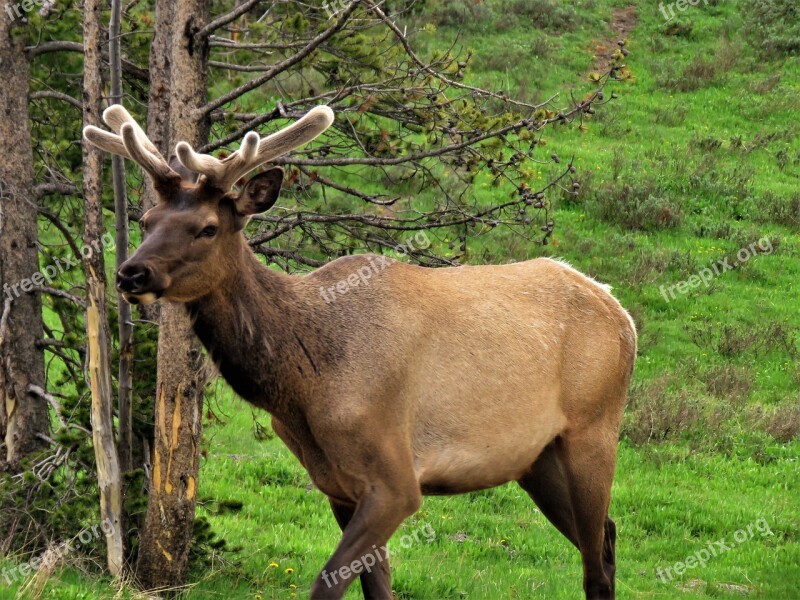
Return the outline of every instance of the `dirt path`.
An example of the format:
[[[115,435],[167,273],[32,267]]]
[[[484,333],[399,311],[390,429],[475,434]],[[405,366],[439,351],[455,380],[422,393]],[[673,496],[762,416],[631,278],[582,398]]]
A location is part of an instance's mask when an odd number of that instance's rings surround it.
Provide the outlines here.
[[[613,56],[617,48],[617,41],[627,39],[630,34],[637,24],[638,18],[635,4],[622,9],[615,9],[612,15],[610,26],[613,37],[609,40],[594,42],[593,51],[596,59],[593,70],[599,73],[605,73],[610,67]]]

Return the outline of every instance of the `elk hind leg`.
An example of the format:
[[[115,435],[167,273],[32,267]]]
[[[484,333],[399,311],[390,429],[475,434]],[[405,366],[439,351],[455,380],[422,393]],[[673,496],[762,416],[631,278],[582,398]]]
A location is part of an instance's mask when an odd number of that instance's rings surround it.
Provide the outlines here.
[[[543,514],[562,534],[579,549],[579,543],[566,475],[555,445],[555,441],[545,448],[531,467],[518,482],[536,504]]]
[[[606,600],[615,598],[614,580],[615,576],[615,546],[616,531],[615,524],[608,516],[611,488],[616,461],[617,436],[598,423],[580,431],[569,432],[557,441],[556,449],[565,473],[574,520],[575,529],[582,558],[584,573],[584,588],[587,600]]]

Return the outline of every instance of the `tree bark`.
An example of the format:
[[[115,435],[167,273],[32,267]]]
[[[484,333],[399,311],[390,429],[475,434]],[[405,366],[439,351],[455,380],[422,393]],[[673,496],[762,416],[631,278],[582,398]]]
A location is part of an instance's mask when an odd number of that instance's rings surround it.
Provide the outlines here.
[[[112,410],[113,392],[111,372],[110,333],[106,292],[105,264],[103,251],[102,188],[102,155],[100,150],[84,143],[84,243],[87,250],[83,256],[87,291],[86,308],[86,324],[88,344],[88,370],[92,400],[91,421],[99,490],[101,518],[106,525],[107,563],[110,573],[115,577],[123,571],[124,557],[122,522],[122,494],[121,475],[115,439]],[[100,0],[84,0],[84,125],[100,126],[101,99],[103,90],[101,52]]]
[[[9,15],[11,0],[1,0],[0,5],[0,70],[3,74],[3,84],[0,88],[0,219],[0,318],[0,381],[0,467],[4,462],[14,467],[27,455],[46,446],[43,437],[49,430],[48,407],[44,399],[29,392],[32,386],[44,387],[44,356],[36,341],[43,337],[41,295],[35,288],[39,277],[37,215],[36,202],[33,193],[33,158],[29,128],[28,97],[30,78],[29,64],[24,51],[24,39],[12,35],[15,24]]]
[[[174,587],[184,581],[193,531],[199,466],[199,454],[202,432],[202,395],[205,382],[204,361],[200,345],[193,333],[185,307],[166,303],[161,308],[159,337],[157,394],[155,408],[155,433],[152,474],[146,519],[141,539],[136,577],[144,588]],[[159,10],[172,10],[170,21],[158,25],[169,27],[173,32],[170,54],[169,117],[168,145],[172,146],[180,139],[200,147],[207,140],[209,127],[206,118],[198,119],[198,109],[207,101],[207,42],[195,40],[195,33],[208,21],[208,0],[180,0],[167,9],[163,6],[170,0],[160,0],[157,4]]]

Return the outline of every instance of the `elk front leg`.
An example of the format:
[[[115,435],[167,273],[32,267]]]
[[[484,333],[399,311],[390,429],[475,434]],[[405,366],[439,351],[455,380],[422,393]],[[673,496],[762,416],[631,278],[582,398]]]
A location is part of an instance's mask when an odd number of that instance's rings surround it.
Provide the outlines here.
[[[367,485],[367,490],[360,498],[350,520],[344,529],[342,539],[333,555],[315,581],[311,589],[311,599],[340,599],[355,576],[365,572],[368,562],[374,565],[387,557],[386,544],[399,525],[420,507],[421,495],[415,479],[406,477],[400,486],[396,480],[392,482],[374,481]],[[392,599],[391,590],[384,588],[375,590],[379,595],[369,597]]]
[[[392,599],[391,584],[391,576],[388,556],[374,556],[364,561],[364,571],[360,574],[360,578],[364,599]],[[344,530],[351,520],[355,510],[355,506],[341,503],[329,497],[333,513],[342,530]],[[381,551],[381,555],[386,554]]]

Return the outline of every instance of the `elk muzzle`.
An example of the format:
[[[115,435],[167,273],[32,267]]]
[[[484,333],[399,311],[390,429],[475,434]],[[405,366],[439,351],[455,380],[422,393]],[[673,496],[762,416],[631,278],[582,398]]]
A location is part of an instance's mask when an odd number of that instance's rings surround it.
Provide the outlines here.
[[[157,278],[152,267],[145,263],[133,262],[129,260],[122,265],[118,271],[116,279],[117,289],[130,304],[150,304],[154,302],[162,295],[164,287],[157,285]]]

